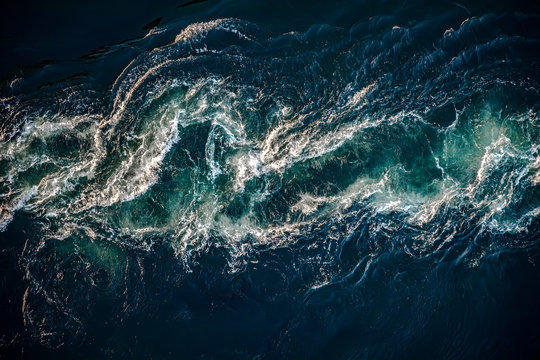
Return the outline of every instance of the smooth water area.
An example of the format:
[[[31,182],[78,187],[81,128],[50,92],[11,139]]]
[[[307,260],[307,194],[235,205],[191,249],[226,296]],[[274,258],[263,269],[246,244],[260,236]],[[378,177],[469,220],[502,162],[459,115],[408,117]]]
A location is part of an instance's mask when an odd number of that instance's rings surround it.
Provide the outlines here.
[[[154,5],[94,4],[93,11],[60,6],[47,9],[52,14],[71,13],[73,18],[34,36],[28,31],[10,35],[0,42],[10,56],[4,59],[0,106],[0,353],[4,358],[247,359],[389,359],[536,358],[540,353],[540,17],[540,10],[531,3],[388,1],[375,4],[360,2],[256,2],[208,0]],[[59,40],[64,37],[67,45],[35,46],[35,39]],[[30,24],[17,7],[10,23]],[[100,30],[82,40],[93,26],[102,13]],[[126,15],[115,25],[109,21],[120,11]]]

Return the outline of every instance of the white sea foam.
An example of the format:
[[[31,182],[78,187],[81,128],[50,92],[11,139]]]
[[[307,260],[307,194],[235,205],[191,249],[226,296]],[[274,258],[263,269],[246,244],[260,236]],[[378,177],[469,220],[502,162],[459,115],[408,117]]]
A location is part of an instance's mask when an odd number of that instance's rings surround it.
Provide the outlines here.
[[[251,40],[251,38],[240,31],[239,26],[239,21],[231,18],[219,19],[207,22],[190,24],[181,33],[176,36],[175,41],[177,43],[194,43],[206,39],[207,35],[213,30],[220,30],[236,34],[240,38],[246,40]]]
[[[34,196],[36,192],[35,187],[32,187],[10,201],[6,204],[0,204],[0,232],[6,231],[5,230],[7,226],[13,219],[14,212],[23,208],[30,199]]]

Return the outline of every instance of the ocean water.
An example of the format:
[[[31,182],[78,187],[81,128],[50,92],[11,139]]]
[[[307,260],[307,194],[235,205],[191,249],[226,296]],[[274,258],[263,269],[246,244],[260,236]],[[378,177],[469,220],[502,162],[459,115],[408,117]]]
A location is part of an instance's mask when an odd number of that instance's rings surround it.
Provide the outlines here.
[[[200,1],[159,3],[112,1],[82,5],[61,1],[49,5],[31,1],[8,5],[2,17],[0,108],[0,358],[19,359],[537,359],[540,352],[540,7],[532,1],[333,1]]]

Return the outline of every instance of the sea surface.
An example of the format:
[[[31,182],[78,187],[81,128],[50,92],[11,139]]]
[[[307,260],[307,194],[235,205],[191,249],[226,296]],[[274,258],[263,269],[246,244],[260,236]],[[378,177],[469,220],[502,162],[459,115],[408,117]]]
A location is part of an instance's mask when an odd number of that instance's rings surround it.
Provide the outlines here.
[[[0,25],[0,359],[540,359],[540,5],[533,1],[268,1],[231,0],[50,2],[22,0],[3,6]]]

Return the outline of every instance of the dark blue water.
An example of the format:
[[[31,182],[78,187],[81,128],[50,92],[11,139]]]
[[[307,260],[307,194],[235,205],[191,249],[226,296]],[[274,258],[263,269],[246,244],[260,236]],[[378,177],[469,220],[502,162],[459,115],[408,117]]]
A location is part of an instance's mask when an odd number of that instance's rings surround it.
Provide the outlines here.
[[[82,5],[60,0],[53,5],[26,0],[7,5],[1,15],[0,159],[0,357],[10,359],[379,359],[416,359],[536,358],[540,357],[540,10],[534,2],[334,1],[222,1],[149,2],[99,1]]]

